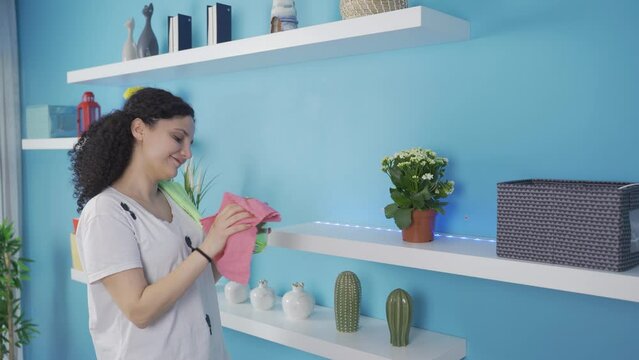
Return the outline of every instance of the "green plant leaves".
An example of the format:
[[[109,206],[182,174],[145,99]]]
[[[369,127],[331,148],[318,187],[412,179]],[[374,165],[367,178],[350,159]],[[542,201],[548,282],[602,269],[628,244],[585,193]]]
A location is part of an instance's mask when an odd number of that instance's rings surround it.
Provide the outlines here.
[[[183,185],[186,192],[198,211],[200,211],[200,204],[206,194],[209,190],[213,182],[217,178],[218,174],[208,181],[206,180],[207,174],[207,169],[202,170],[200,166],[200,161],[195,162],[191,157],[185,164],[184,168],[182,169],[183,175]]]
[[[420,209],[424,209],[426,204],[427,199],[429,199],[432,197],[430,193],[427,188],[423,189],[417,193],[412,195],[411,197],[411,201],[414,207],[415,208]]]
[[[390,156],[384,157],[381,162],[381,170],[388,175],[394,187],[389,189],[393,203],[388,205],[384,208],[386,218],[393,218],[396,224],[401,230],[410,226],[412,222],[412,213],[413,209],[426,210],[432,209],[443,215],[446,203],[438,200],[450,195],[454,189],[454,182],[443,179],[446,166],[448,165],[448,159],[437,155],[434,151],[417,147],[401,151]]]
[[[446,166],[448,165],[448,159],[437,155],[434,151],[417,147],[398,152],[391,156],[383,157],[381,164],[381,170],[389,176],[395,188],[390,190],[391,197],[399,209],[407,209],[411,208],[423,210],[433,209],[443,214],[443,207],[446,203],[439,202],[439,198],[444,198],[450,195],[454,189],[454,182],[443,179]]]
[[[402,187],[402,171],[398,168],[394,167],[390,167],[388,171],[388,174],[392,182],[395,186],[399,188]]]
[[[24,263],[32,261],[30,259],[17,257],[22,245],[22,240],[15,236],[12,223],[4,219],[0,225],[0,339],[0,352],[5,355],[8,349],[14,345],[18,347],[29,343],[34,334],[38,333],[37,326],[29,320],[24,318],[20,311],[20,303],[19,299],[16,295],[16,291],[21,288],[22,280],[28,279],[29,267]],[[13,329],[13,333],[9,334],[9,329]]]
[[[389,219],[394,217],[396,213],[399,208],[397,204],[393,203],[388,205],[384,208],[386,218]]]
[[[405,194],[398,190],[393,188],[389,189],[391,197],[396,204],[400,207],[410,207],[412,203],[411,204],[411,199],[408,198]]]
[[[405,209],[399,208],[395,214],[395,215],[394,219],[396,224],[400,229],[404,229],[408,227],[409,227],[412,222],[412,213],[413,209],[409,209],[411,208]]]

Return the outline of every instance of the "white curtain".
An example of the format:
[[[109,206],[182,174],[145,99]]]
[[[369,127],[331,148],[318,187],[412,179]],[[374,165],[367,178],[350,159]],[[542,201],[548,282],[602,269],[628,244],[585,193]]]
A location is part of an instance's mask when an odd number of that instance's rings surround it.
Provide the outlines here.
[[[21,232],[21,140],[20,115],[19,82],[18,45],[17,35],[16,0],[0,0],[0,220],[7,219],[13,223],[16,235],[20,236]],[[23,359],[22,348],[18,348],[16,352],[17,359]]]
[[[19,80],[18,47],[16,12],[16,0],[0,0],[0,219],[7,219],[13,222],[17,235],[21,234],[21,140],[20,117]]]

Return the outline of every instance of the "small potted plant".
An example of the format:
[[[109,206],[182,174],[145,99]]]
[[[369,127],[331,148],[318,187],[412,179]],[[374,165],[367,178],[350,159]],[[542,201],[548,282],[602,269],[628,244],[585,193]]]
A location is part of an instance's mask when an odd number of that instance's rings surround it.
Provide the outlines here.
[[[387,174],[395,187],[390,187],[390,194],[393,202],[385,207],[385,215],[388,219],[393,218],[397,226],[402,230],[403,240],[410,242],[428,242],[433,240],[434,221],[436,213],[444,213],[443,207],[448,203],[440,201],[454,191],[454,182],[442,179],[449,159],[440,157],[432,150],[419,148],[414,148],[407,150],[401,151],[389,157],[385,157],[381,163],[381,170]]]
[[[28,344],[37,332],[37,326],[24,316],[21,312],[20,299],[17,292],[21,289],[22,281],[28,279],[29,269],[25,263],[32,261],[18,256],[22,246],[22,240],[14,234],[13,224],[5,219],[0,225],[0,332],[1,336],[0,359],[16,360],[16,348]]]
[[[217,176],[207,182],[206,177],[206,170],[202,170],[198,162],[194,164],[193,159],[189,159],[185,164],[183,172],[183,183],[184,189],[192,202],[200,214],[204,211],[200,209],[201,202],[204,196],[208,191],[213,181]],[[255,244],[254,253],[259,253],[263,251],[267,244],[267,237],[270,232],[270,228],[266,227],[266,222],[262,222],[257,225],[256,246]],[[214,220],[214,216],[210,216],[202,219],[202,223],[206,230],[209,228]]]
[[[213,181],[217,176],[210,180],[206,181],[206,170],[201,170],[198,162],[194,163],[192,158],[185,163],[182,175],[183,175],[183,182],[184,188],[190,199],[198,211],[201,211],[200,206],[202,200],[204,196],[208,191]]]

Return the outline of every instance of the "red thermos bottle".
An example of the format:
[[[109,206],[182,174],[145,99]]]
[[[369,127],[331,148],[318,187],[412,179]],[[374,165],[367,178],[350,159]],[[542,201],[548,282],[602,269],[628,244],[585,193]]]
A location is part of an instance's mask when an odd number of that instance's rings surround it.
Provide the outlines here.
[[[86,131],[87,131],[91,124],[97,121],[101,117],[100,105],[94,101],[94,94],[88,91],[83,94],[82,98],[82,102],[77,106],[77,116],[78,136],[82,135]]]

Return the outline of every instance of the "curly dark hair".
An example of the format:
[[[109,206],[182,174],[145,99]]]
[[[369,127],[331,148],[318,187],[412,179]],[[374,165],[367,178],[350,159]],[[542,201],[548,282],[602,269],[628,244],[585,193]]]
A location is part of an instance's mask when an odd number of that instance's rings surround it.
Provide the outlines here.
[[[102,116],[100,120],[94,123],[90,127],[81,137],[69,153],[73,175],[74,196],[77,200],[77,206],[78,212],[82,211],[87,202],[117,180],[123,173],[129,164],[133,150],[134,140],[130,127],[133,120],[139,118],[147,125],[152,126],[160,120],[169,119],[175,116],[189,116],[194,117],[194,111],[191,106],[182,99],[165,90],[153,88],[143,88],[132,95],[125,104],[122,110],[116,110],[106,115]]]

